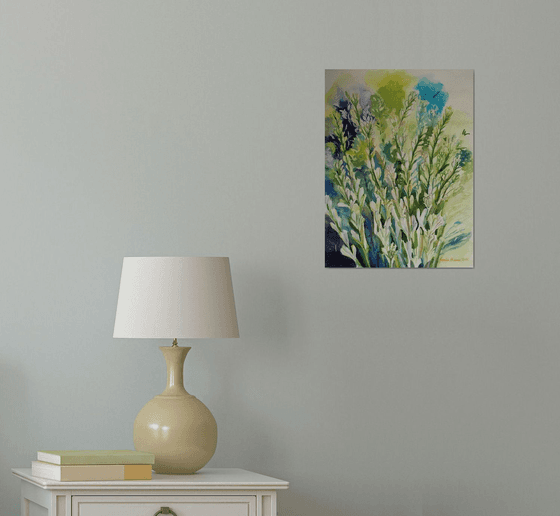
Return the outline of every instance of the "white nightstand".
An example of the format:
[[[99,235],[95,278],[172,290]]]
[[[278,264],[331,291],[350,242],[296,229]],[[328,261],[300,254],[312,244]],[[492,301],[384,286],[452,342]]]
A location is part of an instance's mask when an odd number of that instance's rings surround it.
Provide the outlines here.
[[[289,482],[239,469],[204,468],[194,475],[169,475],[153,474],[153,479],[146,481],[59,482],[31,476],[31,469],[12,469],[13,474],[21,479],[21,516],[150,516],[167,514],[181,516],[276,516],[277,490],[288,488]]]

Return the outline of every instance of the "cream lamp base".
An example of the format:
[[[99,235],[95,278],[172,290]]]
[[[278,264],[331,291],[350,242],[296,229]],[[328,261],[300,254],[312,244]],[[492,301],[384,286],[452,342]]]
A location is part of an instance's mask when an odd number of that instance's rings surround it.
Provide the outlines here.
[[[217,426],[214,417],[204,404],[185,390],[183,383],[183,367],[186,356],[191,348],[175,346],[160,347],[167,364],[167,386],[163,393],[150,400],[139,412],[134,423],[134,434],[133,439],[136,450],[153,453],[156,457],[153,469],[156,473],[171,474],[193,474],[207,464],[214,454],[217,443]]]

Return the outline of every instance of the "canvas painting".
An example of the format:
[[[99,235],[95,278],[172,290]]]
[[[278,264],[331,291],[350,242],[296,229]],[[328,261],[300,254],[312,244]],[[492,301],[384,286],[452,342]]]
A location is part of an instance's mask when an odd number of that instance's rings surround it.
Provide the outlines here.
[[[325,92],[325,266],[329,268],[473,268],[473,70],[404,70],[374,69],[370,70],[325,70]]]

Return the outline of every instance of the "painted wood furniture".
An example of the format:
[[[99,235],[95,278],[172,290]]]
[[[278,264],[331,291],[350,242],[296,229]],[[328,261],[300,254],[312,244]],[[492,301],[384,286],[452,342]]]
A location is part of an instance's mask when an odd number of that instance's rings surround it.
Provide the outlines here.
[[[289,482],[239,469],[205,468],[192,475],[175,475],[153,474],[152,480],[140,481],[88,481],[60,482],[31,476],[31,469],[12,469],[13,474],[21,479],[21,516],[153,516],[166,514],[180,516],[276,516],[277,491],[288,488]]]

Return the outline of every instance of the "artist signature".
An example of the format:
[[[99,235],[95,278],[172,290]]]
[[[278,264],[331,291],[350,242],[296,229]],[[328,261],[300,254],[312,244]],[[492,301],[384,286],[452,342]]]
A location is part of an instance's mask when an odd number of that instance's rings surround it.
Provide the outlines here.
[[[440,261],[443,262],[460,262],[467,261],[470,259],[466,258],[441,258]]]

